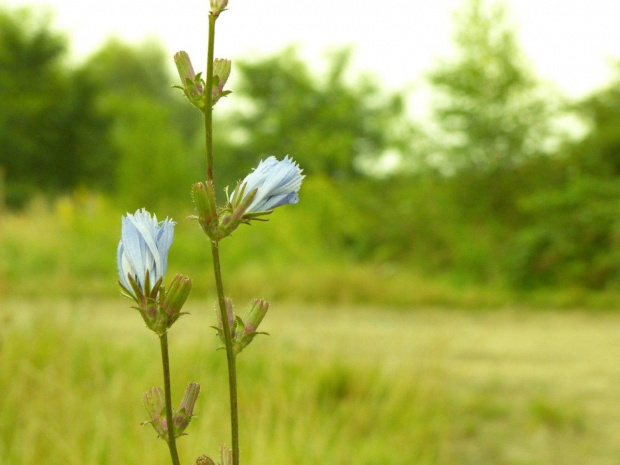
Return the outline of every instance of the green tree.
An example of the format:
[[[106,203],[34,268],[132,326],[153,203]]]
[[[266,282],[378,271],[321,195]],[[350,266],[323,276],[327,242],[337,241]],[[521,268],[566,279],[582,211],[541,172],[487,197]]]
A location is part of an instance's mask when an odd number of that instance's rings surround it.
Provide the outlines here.
[[[88,169],[88,162],[82,149],[86,144],[85,139],[99,124],[94,120],[92,108],[94,96],[90,87],[76,79],[65,66],[66,42],[65,37],[53,30],[47,17],[23,9],[12,11],[0,11],[0,94],[2,98],[0,109],[0,167],[5,171],[8,204],[15,206],[22,204],[35,190],[60,191],[73,188]]]
[[[528,220],[517,234],[510,253],[509,274],[514,283],[522,287],[550,284],[557,285],[575,285],[598,289],[620,283],[620,207],[618,201],[620,191],[620,62],[615,67],[615,76],[609,84],[573,106],[575,113],[586,125],[588,129],[583,139],[564,145],[563,151],[546,171],[544,182],[532,193],[523,197],[520,207]]]
[[[442,154],[442,168],[454,172],[462,171],[495,172],[512,168],[541,153],[547,136],[550,112],[548,101],[541,97],[541,88],[518,43],[515,28],[510,24],[506,9],[501,3],[488,3],[483,0],[468,0],[455,16],[455,56],[438,64],[428,77],[436,95],[434,115],[441,134],[439,150]]]
[[[258,60],[235,62],[236,83],[233,87],[234,92],[242,96],[245,104],[229,121],[235,127],[231,161],[228,165],[221,164],[221,169],[228,172],[231,178],[240,176],[261,157],[271,154],[282,156],[290,153],[304,168],[306,174],[323,174],[333,179],[349,179],[361,175],[363,162],[378,160],[388,149],[401,149],[405,146],[404,103],[401,94],[384,94],[372,79],[364,77],[351,84],[346,79],[351,56],[350,50],[341,50],[332,54],[328,60],[326,73],[318,76],[299,56],[295,48],[289,48],[278,54]]]
[[[617,61],[613,67],[613,74],[611,82],[606,86],[577,103],[574,108],[577,114],[585,123],[588,129],[587,135],[570,149],[572,163],[580,167],[580,171],[601,178],[619,178],[620,172],[620,61]]]
[[[177,79],[171,72],[171,57],[167,57],[160,45],[154,42],[148,42],[135,46],[112,39],[107,42],[84,63],[80,69],[81,75],[98,89],[97,109],[101,118],[107,122],[107,129],[97,161],[107,164],[100,173],[105,173],[112,182],[109,187],[122,199],[126,200],[127,209],[137,205],[155,207],[160,201],[187,200],[191,181],[201,179],[202,166],[193,142],[202,129],[198,113],[181,98],[181,94],[171,88]]]

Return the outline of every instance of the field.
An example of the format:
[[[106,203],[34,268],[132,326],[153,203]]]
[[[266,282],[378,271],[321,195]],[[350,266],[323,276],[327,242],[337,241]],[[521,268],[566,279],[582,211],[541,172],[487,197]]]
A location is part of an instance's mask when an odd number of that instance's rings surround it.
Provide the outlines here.
[[[350,465],[452,464],[457,465],[605,465],[617,464],[620,456],[620,315],[608,313],[497,310],[480,312],[431,309],[406,311],[386,308],[314,306],[276,303],[263,324],[271,336],[259,338],[239,357],[242,460],[246,465]],[[0,465],[168,464],[166,445],[149,426],[139,426],[147,418],[139,397],[150,386],[161,385],[158,342],[120,296],[117,300],[42,300],[4,298],[0,304]],[[201,453],[215,454],[221,442],[229,441],[224,358],[211,329],[213,313],[211,302],[193,300],[186,316],[171,331],[173,394],[176,404],[187,381],[198,381],[202,386],[196,417],[185,436],[179,440],[182,463],[190,464]]]

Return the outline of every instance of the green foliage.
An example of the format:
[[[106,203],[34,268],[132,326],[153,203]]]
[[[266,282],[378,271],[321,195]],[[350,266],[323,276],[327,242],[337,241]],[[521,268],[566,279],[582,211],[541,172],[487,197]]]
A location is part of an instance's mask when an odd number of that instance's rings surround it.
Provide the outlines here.
[[[84,66],[91,78],[103,89],[108,93],[129,98],[139,95],[149,97],[161,102],[170,102],[172,94],[170,88],[172,84],[169,71],[168,60],[160,44],[152,41],[147,41],[138,46],[131,46],[116,39],[110,39],[88,59]]]
[[[88,150],[83,150],[90,145],[88,138],[97,130],[99,123],[92,113],[94,95],[88,83],[82,82],[65,69],[66,39],[52,29],[47,18],[25,10],[6,11],[0,9],[0,92],[3,104],[0,108],[0,165],[6,176],[6,194],[9,205],[16,206],[23,205],[34,190],[60,191],[71,189],[86,179],[93,179],[93,167],[90,163]]]
[[[98,88],[97,111],[108,123],[104,143],[107,147],[107,153],[101,152],[99,159],[107,162],[106,172],[111,177],[113,190],[125,208],[132,209],[141,206],[152,208],[167,202],[178,202],[187,199],[190,183],[198,178],[198,157],[192,145],[192,140],[201,128],[200,119],[195,111],[186,105],[171,88],[173,81],[162,47],[150,41],[138,46],[130,46],[111,39],[81,67],[80,72]]]
[[[235,96],[244,98],[243,110],[236,113],[231,120],[241,136],[232,141],[233,155],[224,170],[234,172],[233,162],[242,161],[234,175],[239,176],[260,157],[272,154],[292,154],[309,175],[322,174],[334,179],[350,179],[360,175],[360,162],[376,161],[388,149],[402,147],[403,141],[394,129],[396,125],[403,125],[404,111],[403,95],[397,94],[385,94],[371,78],[362,78],[351,84],[346,80],[351,53],[348,49],[335,52],[329,57],[326,72],[321,76],[315,74],[292,47],[278,54],[258,60],[234,62],[237,84],[234,88]]]
[[[584,122],[586,136],[561,142],[551,130],[558,112],[557,97],[542,87],[519,47],[516,33],[502,4],[468,0],[456,17],[456,55],[441,62],[430,75],[436,127],[424,133],[405,116],[404,94],[385,92],[374,78],[351,75],[349,49],[332,52],[321,74],[308,66],[294,47],[254,60],[235,60],[233,75],[234,104],[225,99],[216,107],[215,169],[218,177],[217,194],[221,202],[225,185],[232,186],[265,156],[290,154],[306,170],[300,205],[278,212],[269,225],[238,229],[235,248],[223,246],[241,293],[272,292],[276,295],[314,300],[385,301],[401,304],[427,302],[494,302],[511,299],[505,288],[539,299],[539,289],[555,289],[574,299],[561,298],[562,305],[578,305],[592,289],[605,301],[619,283],[617,182],[620,171],[620,65],[610,85],[562,110]],[[0,12],[0,164],[8,206],[26,208],[24,215],[3,216],[0,286],[18,283],[19,292],[38,292],[38,279],[49,278],[44,288],[67,293],[77,281],[92,292],[110,292],[104,280],[115,280],[109,257],[114,254],[120,214],[143,206],[179,220],[192,213],[188,193],[193,182],[204,180],[204,142],[202,117],[172,85],[179,83],[161,46],[151,41],[132,46],[111,39],[81,65],[66,64],[66,41],[43,16],[20,10]],[[178,226],[189,237],[176,246],[179,266],[204,275],[203,238],[189,226]],[[399,171],[384,171],[386,154],[397,154]],[[82,243],[80,253],[61,255],[68,243]],[[49,206],[28,202],[35,193],[46,195]],[[282,285],[266,280],[260,267],[268,267]],[[35,225],[47,232],[46,241],[39,241]],[[109,234],[95,230],[103,225],[110,228]],[[471,298],[466,295],[468,286],[475,287]],[[197,292],[211,291],[199,283]]]
[[[548,133],[549,115],[549,95],[542,96],[541,89],[518,44],[515,29],[511,26],[504,6],[499,3],[489,3],[484,0],[468,0],[455,18],[455,34],[456,56],[437,65],[430,75],[430,82],[436,92],[435,117],[443,136],[438,149],[443,153],[440,169],[450,172],[469,170],[495,173],[499,171],[512,168],[526,160],[543,152],[543,144]]]
[[[587,174],[606,179],[618,178],[620,174],[620,123],[620,60],[613,66],[614,76],[609,84],[576,104],[574,108],[577,114],[586,124],[589,130],[585,137],[569,150],[570,162],[583,172]]]
[[[550,166],[548,172],[540,182],[540,187],[530,194],[524,193],[519,208],[526,216],[527,222],[514,238],[508,269],[509,275],[514,283],[522,287],[546,286],[566,286],[576,283],[590,289],[616,288],[620,282],[620,210],[618,203],[620,192],[620,138],[618,130],[620,122],[620,67],[617,67],[615,79],[606,87],[596,92],[574,106],[574,110],[586,123],[589,130],[583,138],[566,146],[565,155]]]
[[[510,274],[517,284],[524,286],[542,285],[565,286],[577,282],[589,288],[599,289],[611,284],[620,282],[620,207],[617,201],[620,195],[620,186],[617,181],[607,182],[579,177],[559,189],[538,193],[524,199],[521,207],[532,217],[532,222],[517,234],[513,247]]]
[[[66,39],[54,31],[46,18],[26,10],[0,11],[0,89],[4,103],[0,111],[0,167],[6,179],[6,200],[10,207],[22,207],[35,192],[54,194],[69,192],[84,185],[116,194],[123,199],[132,199],[127,208],[185,199],[191,182],[201,177],[197,173],[202,165],[193,140],[201,129],[200,119],[170,88],[174,81],[161,46],[148,42],[138,46],[130,46],[112,39],[86,62],[74,68],[66,66]]]

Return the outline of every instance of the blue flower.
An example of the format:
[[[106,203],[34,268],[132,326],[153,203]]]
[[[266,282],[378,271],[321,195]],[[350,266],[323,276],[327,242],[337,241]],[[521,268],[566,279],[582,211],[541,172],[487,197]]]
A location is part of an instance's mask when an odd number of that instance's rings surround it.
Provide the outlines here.
[[[298,192],[304,177],[297,163],[287,156],[282,161],[278,161],[274,156],[270,156],[265,160],[260,162],[258,166],[240,183],[246,185],[245,192],[246,196],[256,189],[258,190],[252,202],[244,212],[248,213],[272,210],[279,206],[287,204],[296,204],[299,200]]]
[[[156,216],[149,213],[144,208],[133,214],[128,214],[122,218],[122,230],[117,255],[117,263],[121,284],[131,295],[136,296],[128,276],[134,280],[143,295],[149,295],[155,285],[166,273],[168,252],[172,242],[175,224],[170,218],[158,223]],[[145,289],[147,272],[148,272],[148,289]]]

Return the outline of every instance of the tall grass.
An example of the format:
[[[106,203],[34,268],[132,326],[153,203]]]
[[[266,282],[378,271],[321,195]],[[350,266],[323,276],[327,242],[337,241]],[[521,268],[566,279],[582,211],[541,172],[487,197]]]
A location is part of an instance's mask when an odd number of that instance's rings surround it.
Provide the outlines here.
[[[471,314],[455,311],[394,312],[384,308],[286,306],[275,305],[263,324],[271,336],[257,339],[239,358],[242,451],[244,463],[278,465],[350,464],[377,465],[492,465],[553,464],[616,465],[620,450],[617,439],[620,433],[619,348],[620,315],[547,312],[517,314],[508,312]],[[88,299],[61,300],[3,299],[0,303],[0,463],[13,465],[56,464],[167,464],[166,446],[149,426],[139,426],[147,417],[140,400],[141,393],[151,386],[161,385],[157,341],[123,299],[111,301]],[[179,443],[183,463],[191,463],[197,454],[215,453],[228,436],[225,360],[209,327],[215,317],[210,303],[192,300],[187,315],[171,330],[173,397],[177,404],[187,381],[199,381],[202,387],[195,420]]]
[[[144,328],[137,313],[122,307],[126,302],[120,301],[102,306],[90,301],[56,303],[16,301],[3,306],[0,384],[0,464],[166,464],[165,442],[157,440],[151,426],[138,426],[147,418],[139,397],[149,386],[161,384],[156,340]],[[433,463],[440,437],[432,431],[444,420],[433,399],[438,399],[431,379],[422,379],[416,370],[390,377],[379,365],[364,366],[297,346],[294,340],[304,332],[290,327],[294,333],[254,343],[253,352],[240,358],[243,453],[245,463],[266,464]],[[189,316],[172,334],[172,366],[177,402],[186,382],[199,380],[203,389],[190,435],[179,440],[185,463],[200,453],[214,453],[228,437],[226,377],[222,354],[215,351],[216,340],[205,317]]]

